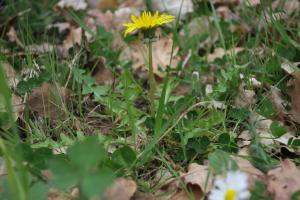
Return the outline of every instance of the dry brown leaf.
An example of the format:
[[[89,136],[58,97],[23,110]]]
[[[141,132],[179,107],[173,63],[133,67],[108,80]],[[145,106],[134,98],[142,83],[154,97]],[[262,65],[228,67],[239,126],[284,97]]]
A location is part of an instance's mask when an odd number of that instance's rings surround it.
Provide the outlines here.
[[[251,143],[251,138],[252,138],[249,130],[245,130],[243,131],[239,134],[237,138],[238,138],[238,146],[242,148],[242,147],[246,147],[250,145]]]
[[[191,163],[188,168],[188,172],[182,175],[183,182],[187,185],[187,187],[195,198],[196,199],[200,199],[204,197],[211,188],[212,186],[212,178],[209,174],[208,170],[208,166],[200,165],[195,163]],[[184,190],[183,189],[179,189],[174,196],[172,196],[171,200],[186,200],[190,199],[190,197],[188,193]]]
[[[271,145],[276,144],[281,145],[287,149],[291,152],[298,154],[300,153],[300,152],[289,148],[288,146],[288,142],[290,139],[295,137],[293,132],[289,130],[279,138],[275,138],[272,133],[271,128],[273,121],[262,116],[254,112],[252,112],[249,119],[250,123],[255,125],[256,129],[256,134],[259,136],[258,139],[261,144],[267,145]],[[240,139],[239,144],[240,146],[244,146],[249,144],[250,143],[251,135],[249,130],[245,130],[237,137]],[[279,122],[281,126],[284,126],[284,124]]]
[[[226,51],[222,48],[216,48],[213,53],[209,54],[208,55],[207,59],[209,63],[214,62],[217,58],[221,59],[222,58],[226,55],[237,54],[245,49],[240,47],[235,47],[237,48],[230,49],[225,52]]]
[[[17,34],[15,28],[12,26],[11,26],[8,31],[7,34],[6,34],[10,42],[17,42],[15,41],[19,40],[17,36]]]
[[[181,84],[179,85],[174,89],[173,94],[176,96],[183,96],[187,95],[190,91],[191,90],[191,86],[187,84]]]
[[[212,177],[207,178],[209,174],[208,170],[208,166],[196,164],[197,163],[193,163],[188,166],[188,171],[184,176],[183,174],[183,179],[186,184],[198,185],[201,189],[204,194],[211,189],[212,185]]]
[[[13,94],[12,97],[12,105],[14,110],[15,118],[16,119],[18,118],[23,114],[25,106],[24,105],[23,100],[22,98],[18,96]]]
[[[269,99],[272,104],[274,109],[278,115],[286,115],[286,111],[284,107],[284,103],[285,103],[282,97],[281,91],[276,87],[275,86],[271,86],[270,92]]]
[[[60,0],[57,4],[56,6],[61,9],[67,8],[71,8],[75,10],[83,10],[87,8],[87,2],[86,4],[85,0]]]
[[[254,7],[260,4],[260,0],[242,0],[245,5]]]
[[[69,97],[71,92],[67,89],[61,87],[57,87],[53,85],[46,83],[44,83],[41,87],[33,89],[29,97],[28,102],[29,105],[32,111],[38,114],[39,115],[37,116],[50,118],[51,120],[55,120],[66,116],[65,109],[65,103]]]
[[[204,36],[208,35],[207,39],[202,42],[201,41],[200,47],[203,48],[210,48],[212,44],[218,40],[219,36],[216,28],[213,26],[210,18],[205,16],[201,16],[203,17],[198,17],[193,19],[187,24],[188,36],[189,37],[196,35],[200,37],[200,36]],[[185,34],[185,29],[182,29],[180,32],[180,36],[183,37],[187,37]]]
[[[239,20],[240,17],[236,14],[231,11],[228,6],[221,6],[219,7],[218,7],[216,11],[219,17],[225,20],[226,21]]]
[[[171,56],[172,52],[172,37],[170,36],[168,37],[159,39],[159,40],[153,43],[153,69],[155,74],[160,77],[164,77],[164,72],[170,63]],[[148,60],[147,55],[148,55],[146,46],[143,43],[139,42],[135,42],[131,44],[130,45],[130,46],[123,51],[121,57],[122,60],[127,60],[129,59],[133,61],[133,69],[136,70],[142,69],[144,71],[148,69]],[[180,58],[177,54],[179,49],[176,47],[173,52],[173,55],[170,68],[175,68],[179,62]]]
[[[292,91],[289,94],[291,98],[291,111],[292,119],[296,122],[300,124],[300,72],[296,72],[292,74],[293,78],[293,79],[291,82],[291,84],[293,87]]]
[[[260,143],[266,145],[270,145],[274,144],[274,138],[271,132],[270,128],[273,121],[262,116],[255,112],[252,112],[250,116],[249,122],[252,124],[255,124],[256,130],[255,130],[257,135],[259,136],[258,138]],[[250,131],[246,130],[249,132],[250,135]]]
[[[180,13],[180,18],[184,18],[187,14],[193,12],[194,8],[192,0],[183,0],[185,1],[179,0],[153,0],[152,3],[153,9],[162,12],[167,12],[175,16],[179,16]]]
[[[189,165],[188,170],[186,173],[182,173],[180,177],[181,177],[182,181],[180,182],[178,179],[174,178],[169,180],[161,189],[158,193],[157,195],[160,196],[162,195],[161,199],[181,200],[190,199],[190,197],[188,193],[181,187],[181,183],[184,183],[196,199],[201,199],[206,194],[209,192],[212,186],[212,177],[207,175],[209,175],[208,166],[201,165],[194,163],[193,163]]]
[[[80,27],[76,27],[72,26],[69,33],[63,42],[63,48],[65,52],[68,52],[69,49],[73,47],[73,46],[77,44],[78,45],[82,44],[81,43],[82,37],[82,28]]]
[[[95,82],[97,85],[101,85],[112,84],[114,80],[114,78],[113,74],[110,69],[108,69],[105,65],[105,60],[104,58],[100,58],[99,63],[98,63],[94,73],[93,74],[94,79],[95,77]]]
[[[254,90],[249,90],[245,89],[243,83],[239,88],[238,94],[237,94],[234,105],[238,107],[251,107],[255,104],[256,100],[256,95]]]
[[[102,10],[112,9],[114,10],[127,7],[134,8],[141,10],[145,8],[145,1],[143,0],[87,0],[89,7],[94,8],[98,8]]]
[[[22,42],[20,40],[17,35],[17,33],[14,27],[12,25],[9,29],[8,33],[7,31],[7,36],[10,42],[14,42],[19,46],[22,48],[24,48],[24,46]]]
[[[130,21],[130,16],[133,15],[138,16],[140,13],[141,12],[137,9],[133,7],[122,7],[118,9],[114,12],[113,23],[113,27],[114,29],[119,31],[123,31],[125,28],[125,27],[121,25],[127,23]]]
[[[278,8],[283,9],[285,13],[285,17],[288,17],[288,15],[293,13],[294,12],[299,8],[300,4],[300,2],[297,0],[281,1],[283,0],[277,0],[272,3],[272,8],[274,9]]]
[[[113,25],[114,16],[112,12],[111,11],[101,12],[100,10],[94,9],[93,10],[89,10],[88,13],[87,17],[85,18],[85,22],[90,29],[95,32],[96,32],[96,27],[100,25],[104,27],[106,31],[110,31],[112,29]]]
[[[123,7],[128,7],[135,8],[141,10],[145,10],[146,7],[145,2],[144,0],[121,0],[119,1],[121,5],[120,4],[121,9]]]
[[[1,63],[2,66],[4,70],[5,75],[7,79],[7,82],[10,87],[15,88],[17,85],[19,81],[16,76],[15,70],[14,69],[9,63],[5,62],[6,63]]]
[[[98,8],[99,8],[103,10],[108,9],[115,9],[119,7],[119,3],[118,0],[98,0]]]
[[[51,200],[73,200],[78,199],[78,196],[73,196],[78,194],[72,194],[71,192],[71,194],[58,190],[59,189],[50,188],[48,192],[48,198],[46,199]],[[74,192],[74,189],[73,190]]]
[[[292,161],[288,160],[283,160],[281,163],[280,167],[277,168],[269,171],[267,175],[268,175],[267,182],[267,188],[270,193],[274,196],[274,200],[290,200],[292,194],[300,189],[300,171],[297,167]]]
[[[182,189],[178,191],[175,195],[170,198],[170,200],[188,200],[192,199],[199,200],[203,198],[203,193],[201,189],[196,185],[188,185],[187,187],[189,191],[192,194],[187,193],[186,191]]]
[[[105,199],[108,200],[130,200],[136,191],[137,187],[136,183],[132,180],[127,180],[123,178],[119,178],[121,179],[117,179],[113,184],[113,185],[108,188],[105,193]]]
[[[264,174],[259,170],[252,165],[249,160],[246,159],[238,156],[232,156],[232,157],[236,162],[240,170],[241,171],[248,174],[248,180],[250,187],[253,186],[253,185],[257,179],[262,179],[264,176]],[[244,154],[243,156],[245,156]]]
[[[297,66],[300,64],[299,62],[295,63],[291,63],[285,62],[281,64],[281,68],[288,74],[290,75],[294,73],[298,70]]]
[[[249,160],[246,159],[238,156],[232,156],[232,157],[236,162],[238,166],[241,171],[250,175],[250,177],[263,177],[264,175],[263,173],[252,165]],[[244,154],[243,156],[245,156]]]

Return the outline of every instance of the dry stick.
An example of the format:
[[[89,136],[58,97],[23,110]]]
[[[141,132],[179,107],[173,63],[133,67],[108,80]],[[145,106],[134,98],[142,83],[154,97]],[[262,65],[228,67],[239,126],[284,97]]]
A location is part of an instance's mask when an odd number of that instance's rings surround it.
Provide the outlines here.
[[[68,63],[69,71],[70,69],[67,80],[65,83],[64,88],[67,88],[69,82],[72,76],[73,68],[73,67],[79,58],[79,57],[81,54],[82,50],[80,50],[74,57],[71,62],[71,64]]]

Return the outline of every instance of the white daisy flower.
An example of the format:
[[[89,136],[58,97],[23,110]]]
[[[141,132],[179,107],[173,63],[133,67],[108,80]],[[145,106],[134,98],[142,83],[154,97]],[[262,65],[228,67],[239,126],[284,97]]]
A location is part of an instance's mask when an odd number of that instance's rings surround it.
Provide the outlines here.
[[[248,190],[248,183],[247,178],[248,180],[247,174],[243,173],[239,171],[232,171],[227,173],[226,177],[220,176],[216,177],[216,179],[214,182],[214,187],[212,190],[208,199],[211,200],[245,200],[249,199],[250,195],[250,193]]]

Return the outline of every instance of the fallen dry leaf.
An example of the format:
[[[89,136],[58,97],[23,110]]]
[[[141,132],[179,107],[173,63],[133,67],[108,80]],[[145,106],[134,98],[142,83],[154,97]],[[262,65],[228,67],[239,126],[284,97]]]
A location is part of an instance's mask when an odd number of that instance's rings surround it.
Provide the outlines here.
[[[191,192],[195,199],[200,199],[204,197],[210,190],[212,186],[212,178],[213,177],[209,176],[208,166],[200,165],[195,163],[191,163],[188,168],[188,172],[183,174],[181,177],[183,181],[186,185],[189,191]],[[181,188],[169,199],[174,200],[188,200],[192,197],[183,189]]]
[[[81,27],[76,27],[72,26],[69,33],[63,42],[63,48],[65,52],[66,53],[67,53],[69,49],[73,47],[73,46],[77,44],[78,45],[82,44],[81,43],[82,37],[82,32],[83,32]]]
[[[255,112],[253,112],[250,114],[250,118],[249,120],[250,124],[254,124],[256,128],[255,133],[259,136],[258,138],[260,143],[266,145],[270,145],[274,144],[274,138],[271,132],[270,128],[273,121],[262,116]],[[245,133],[250,134],[250,131],[246,129]]]
[[[293,80],[291,80],[291,84],[293,87],[292,91],[289,94],[291,98],[291,111],[292,119],[296,122],[300,124],[300,72],[296,72],[292,74],[293,78]]]
[[[14,42],[19,46],[22,48],[24,48],[24,45],[19,38],[18,39],[17,33],[14,27],[12,25],[9,29],[8,33],[7,31],[7,36],[10,42]]]
[[[212,178],[213,177],[209,176],[208,166],[196,164],[197,163],[191,163],[188,168],[188,172],[182,176],[183,179],[186,184],[197,185],[201,190],[204,195],[212,188]]]
[[[67,8],[71,8],[75,10],[83,10],[87,8],[87,2],[86,4],[85,0],[60,0],[57,4],[56,6],[61,9]]]
[[[114,80],[114,78],[113,74],[110,69],[108,69],[105,65],[105,60],[104,58],[100,58],[98,61],[97,66],[96,65],[93,75],[94,79],[95,77],[95,82],[97,85],[101,85],[112,84]]]
[[[286,111],[284,105],[285,103],[282,97],[281,91],[276,87],[275,86],[271,86],[270,91],[269,99],[273,106],[273,107],[277,114],[282,116],[286,115]]]
[[[117,0],[98,0],[98,8],[103,9],[101,10],[110,9],[115,9],[119,7],[119,1]]]
[[[176,96],[183,96],[187,95],[190,91],[191,89],[191,85],[185,84],[180,84],[174,89],[173,94]]]
[[[23,100],[22,98],[18,96],[13,94],[12,97],[12,104],[15,116],[15,119],[17,119],[23,114],[25,106],[24,105]]]
[[[277,0],[273,2],[272,3],[272,8],[275,10],[277,8],[283,9],[284,13],[285,11],[285,16],[283,17],[287,18],[289,14],[291,14],[296,11],[299,7],[300,6],[300,2],[297,0],[293,0],[285,1]]]
[[[300,171],[297,167],[292,161],[288,160],[283,160],[281,163],[280,167],[277,168],[269,171],[267,175],[267,188],[270,193],[274,196],[274,200],[290,200],[292,194],[300,189]]]
[[[120,4],[121,9],[123,7],[128,7],[135,8],[141,10],[145,10],[146,7],[145,2],[144,0],[124,0],[120,1],[121,6]]]
[[[5,62],[6,63],[1,63],[1,65],[4,70],[5,75],[7,80],[8,85],[13,88],[15,88],[17,85],[19,81],[16,76],[15,70],[14,69],[9,63]]]
[[[122,178],[118,179],[113,183],[113,185],[108,188],[105,193],[105,199],[108,200],[130,200],[136,191],[137,187],[136,183],[132,180],[129,180]]]
[[[13,94],[11,98],[11,102],[13,114],[13,120],[15,121],[23,114],[25,106],[24,107],[23,99],[20,97]],[[2,101],[3,95],[2,97],[0,93],[0,112],[6,112],[10,111],[8,110],[6,104]],[[1,128],[6,129],[12,128],[11,127],[12,123],[9,123],[5,124],[0,124],[2,125]]]
[[[85,22],[90,29],[94,32],[96,32],[97,26],[101,25],[102,26],[104,27],[106,31],[108,31],[112,30],[114,17],[113,13],[111,11],[101,12],[101,11],[96,9],[92,9],[87,12],[87,15],[85,19]]]
[[[44,83],[41,87],[33,89],[30,95],[29,96],[28,103],[31,109],[31,111],[36,113],[41,117],[46,117],[51,119],[52,120],[56,120],[58,119],[66,116],[65,109],[65,104],[70,95],[70,91],[69,90],[62,87],[55,86],[47,83]]]
[[[291,63],[285,62],[281,64],[281,67],[287,74],[292,75],[294,73],[298,70],[297,66],[300,64],[299,62],[295,63]]]
[[[51,200],[73,200],[78,199],[79,195],[78,194],[74,194],[72,193],[75,189],[72,190],[71,193],[67,193],[59,190],[58,189],[50,188],[48,192],[48,198],[46,199]]]
[[[260,4],[260,0],[242,0],[243,3],[247,6],[252,6],[252,7],[256,6]]]
[[[143,0],[87,0],[87,2],[90,8],[98,8],[102,10],[105,10],[110,9],[115,10],[121,8],[129,7],[130,8],[135,8],[141,10],[143,10],[145,7],[145,1]]]
[[[250,161],[242,157],[238,156],[232,156],[233,160],[235,160],[239,168],[239,170],[247,174],[248,174],[248,181],[250,189],[253,185],[254,185],[255,181],[259,179],[263,180],[264,176],[264,174],[259,170],[252,165]],[[243,156],[245,156],[244,154]]]
[[[222,6],[218,7],[216,11],[218,16],[222,19],[224,19],[226,21],[239,20],[240,17],[236,14],[232,12],[228,6]]]
[[[209,171],[208,166],[201,165],[194,163],[193,163],[189,165],[188,170],[186,173],[182,173],[180,177],[182,181],[178,180],[178,178],[174,178],[170,179],[167,182],[161,189],[158,193],[157,196],[162,196],[159,199],[181,200],[190,199],[191,196],[183,189],[181,183],[184,183],[190,192],[194,195],[195,199],[200,199],[204,197],[210,190],[212,186],[212,178],[213,177],[209,176]]]
[[[180,16],[180,18],[184,18],[187,14],[193,12],[194,8],[192,0],[183,0],[185,1],[179,0],[153,0],[152,3],[153,9],[162,12],[167,12],[175,16]]]
[[[134,7],[122,7],[118,9],[114,12],[113,23],[113,27],[115,30],[122,31],[126,28],[123,26],[122,25],[129,22],[130,20],[131,15],[135,15],[136,16],[140,15],[140,11]]]
[[[238,93],[235,99],[234,105],[238,107],[253,107],[251,106],[255,105],[256,99],[256,95],[254,90],[249,90],[245,89],[243,83],[239,88]]]
[[[157,41],[153,43],[153,70],[156,75],[160,77],[164,77],[164,73],[167,67],[168,65],[169,67],[172,51],[172,44],[173,44],[171,35],[168,37],[162,38]],[[132,66],[135,71],[141,69],[145,71],[148,69],[148,60],[147,55],[148,55],[146,46],[143,43],[139,42],[134,42],[127,48],[125,48],[121,55],[121,60],[128,60],[128,59],[133,61],[133,65]],[[170,68],[176,68],[176,67],[180,60],[180,58],[177,54],[179,49],[175,46],[173,53],[171,64]]]
[[[124,30],[124,27],[121,25],[130,21],[130,16],[133,15],[139,15],[140,13],[141,12],[137,9],[132,7],[122,7],[118,9],[113,13],[109,10],[105,12],[96,9],[90,10],[89,9],[88,14],[85,18],[85,22],[88,27],[95,33],[98,26],[100,26],[100,25],[104,27],[106,31],[110,31],[114,33],[119,32]],[[89,32],[84,32],[87,37],[88,41],[91,40],[92,36]]]
[[[213,53],[209,54],[208,55],[207,59],[210,63],[215,61],[215,60],[219,58],[220,59],[224,57],[226,55],[238,54],[240,52],[244,50],[244,48],[239,47],[235,47],[237,48],[230,49],[225,52],[226,51],[222,48],[216,48]]]
[[[188,35],[185,34],[185,29],[182,29],[180,32],[180,36],[183,37],[191,37],[195,35],[196,35],[199,37],[208,36],[207,39],[202,42],[201,41],[200,47],[203,48],[210,48],[214,42],[215,42],[218,40],[219,36],[216,28],[213,26],[210,18],[206,16],[201,16],[203,17],[198,17],[191,20],[187,25],[186,30],[188,30]]]
[[[188,185],[187,187],[188,189],[191,194],[187,193],[186,191],[182,189],[178,191],[175,195],[170,198],[170,200],[188,200],[192,199],[201,200],[199,199],[203,198],[203,194],[200,188],[196,185]]]
[[[252,138],[249,130],[245,130],[243,131],[239,134],[237,138],[238,138],[238,143],[237,141],[238,146],[242,148],[242,147],[246,147],[250,145],[251,143],[251,138]]]

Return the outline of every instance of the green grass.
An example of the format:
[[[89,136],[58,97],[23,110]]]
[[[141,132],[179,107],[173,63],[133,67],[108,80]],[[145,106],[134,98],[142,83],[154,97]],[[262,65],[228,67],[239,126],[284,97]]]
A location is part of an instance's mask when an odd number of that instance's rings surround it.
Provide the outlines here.
[[[0,49],[8,49],[10,53],[0,54],[0,145],[1,159],[4,160],[7,173],[0,181],[0,198],[21,200],[36,199],[46,199],[49,188],[58,188],[67,195],[74,186],[80,189],[80,199],[90,199],[94,196],[99,198],[115,179],[122,177],[133,179],[137,183],[139,192],[155,194],[165,182],[155,182],[155,174],[161,170],[167,171],[180,182],[181,187],[189,193],[189,198],[194,200],[193,194],[180,178],[180,172],[184,172],[189,164],[195,163],[208,165],[212,176],[237,167],[229,155],[237,155],[240,149],[238,145],[238,136],[244,130],[249,130],[251,135],[250,153],[246,158],[257,168],[264,172],[276,167],[282,158],[291,158],[296,164],[300,164],[299,154],[286,155],[281,152],[279,144],[267,145],[261,144],[257,124],[249,120],[251,113],[255,112],[273,121],[272,131],[274,138],[290,129],[299,135],[299,124],[283,119],[278,114],[269,99],[272,85],[279,89],[286,104],[286,110],[290,109],[291,102],[288,84],[292,77],[284,72],[280,67],[283,62],[299,62],[300,48],[299,22],[300,10],[290,13],[284,21],[272,17],[266,22],[266,15],[272,16],[276,11],[270,9],[271,1],[264,1],[256,7],[244,7],[238,10],[233,4],[230,8],[239,14],[238,20],[225,20],[218,16],[218,5],[214,5],[208,1],[194,1],[195,10],[182,21],[177,20],[174,27],[162,28],[162,37],[173,33],[171,64],[175,48],[179,47],[180,63],[174,68],[168,69],[166,75],[157,86],[154,105],[156,112],[153,116],[150,110],[147,80],[141,79],[132,67],[132,60],[126,61],[119,59],[123,49],[115,49],[113,41],[116,35],[99,25],[95,33],[84,21],[87,12],[68,10],[62,15],[52,9],[57,1],[17,0],[7,2],[0,12]],[[62,56],[59,51],[51,51],[44,53],[34,53],[26,47],[48,41],[57,49],[69,32],[60,33],[53,29],[46,29],[49,24],[70,20],[73,26],[79,27],[93,37],[92,42],[82,38],[82,43],[70,49],[67,57]],[[29,102],[30,94],[45,83],[52,85],[51,101],[55,106],[50,109],[57,114],[62,111],[65,116],[54,119],[50,115],[33,112]],[[246,89],[254,91],[256,95],[256,104],[237,108],[235,101],[241,85]],[[103,57],[105,66],[113,75],[113,84],[96,85],[94,75]],[[187,25],[195,18],[208,20],[209,28],[202,33],[191,35]],[[4,63],[11,63],[20,82],[16,87],[9,87],[5,78]],[[245,48],[238,54],[231,53],[208,64],[208,55],[218,48],[222,48],[226,51],[237,47]],[[22,115],[16,121],[12,104],[12,95],[17,95],[23,98],[25,108]],[[6,32],[13,26],[22,45],[9,41]],[[175,96],[174,92],[178,85],[189,85],[188,91],[183,96]],[[233,25],[238,26],[246,25],[249,31],[244,34],[229,31]],[[252,198],[266,190],[264,185],[256,183]],[[200,48],[201,43],[212,36],[215,31],[219,38]],[[63,96],[59,91],[63,87],[71,92],[67,100],[63,101]],[[66,154],[54,155],[51,151],[66,147]],[[137,34],[123,40],[126,44],[139,39]],[[224,110],[210,105],[220,100],[225,106]],[[250,78],[256,78],[261,84],[260,88],[252,84]],[[292,149],[298,149],[297,141],[285,145]],[[206,94],[205,89],[208,83],[213,86],[212,93]],[[47,98],[33,103],[43,105],[46,111]],[[44,170],[51,170],[53,174],[52,179],[44,175]],[[29,76],[24,70],[35,72],[38,76]],[[146,1],[150,10],[151,1]],[[187,34],[182,37],[180,30]],[[183,69],[184,59],[188,58]]]

